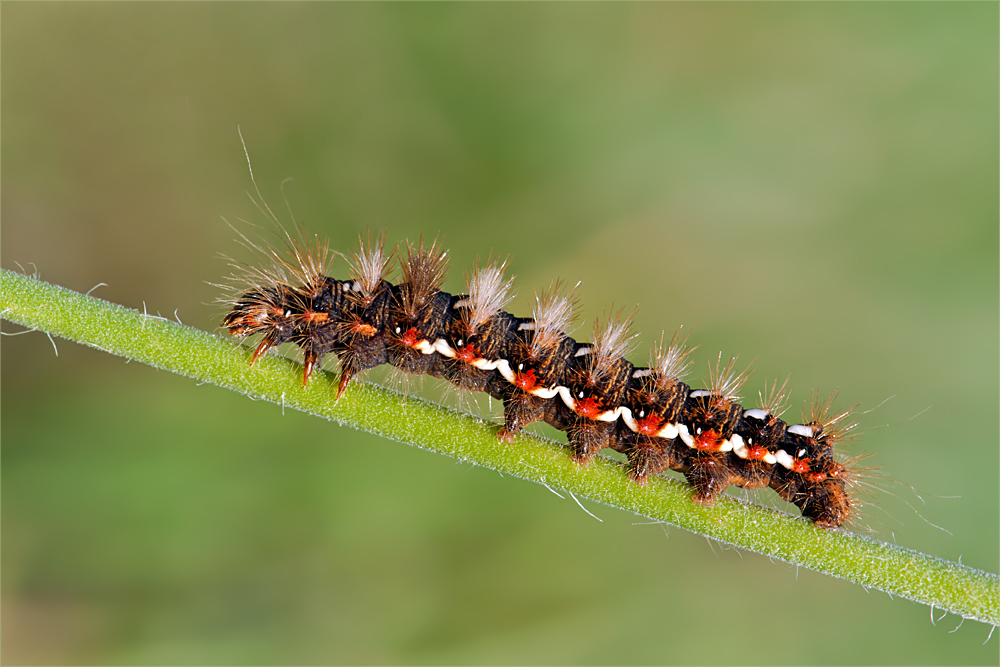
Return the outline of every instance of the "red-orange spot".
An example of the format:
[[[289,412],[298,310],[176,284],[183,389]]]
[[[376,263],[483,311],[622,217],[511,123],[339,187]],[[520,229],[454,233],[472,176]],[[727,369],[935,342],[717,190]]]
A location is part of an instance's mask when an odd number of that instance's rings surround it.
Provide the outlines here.
[[[530,370],[526,372],[515,374],[514,385],[523,391],[528,392],[536,388],[537,382],[534,370]]]
[[[416,329],[410,328],[401,336],[401,342],[404,346],[411,347],[415,347],[420,341]]]
[[[710,451],[717,450],[721,444],[719,434],[713,429],[709,429],[696,436],[695,441],[695,448],[702,451]]]
[[[768,452],[766,448],[759,446],[752,446],[747,448],[747,459],[752,460],[763,460],[766,456]]]
[[[464,363],[470,364],[478,360],[480,356],[474,345],[469,345],[461,347],[455,349],[455,358]]]
[[[303,313],[302,318],[306,323],[317,324],[321,324],[327,322],[329,318],[329,314],[324,312],[319,312],[312,310],[307,310]]]
[[[603,411],[601,403],[597,400],[591,397],[577,400],[575,409],[576,413],[590,419],[596,419]]]
[[[810,469],[809,463],[809,459],[795,459],[793,463],[792,470],[798,473],[808,473]]]
[[[659,432],[663,419],[660,415],[652,414],[636,421],[637,427],[637,432],[644,435],[652,436]]]
[[[352,322],[350,329],[352,333],[362,335],[368,337],[374,336],[377,331],[374,326],[358,321],[353,323]]]
[[[809,473],[806,477],[808,481],[815,483],[821,482],[826,478],[826,474],[822,472],[814,472],[813,473]]]

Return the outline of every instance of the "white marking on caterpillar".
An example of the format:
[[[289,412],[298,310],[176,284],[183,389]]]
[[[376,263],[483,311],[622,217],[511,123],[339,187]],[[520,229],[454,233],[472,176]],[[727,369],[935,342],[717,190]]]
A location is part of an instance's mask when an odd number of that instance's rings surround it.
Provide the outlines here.
[[[783,450],[779,450],[775,455],[776,462],[780,464],[787,469],[792,470],[794,463],[793,457]]]
[[[691,448],[695,448],[695,442],[690,433],[688,428],[686,424],[677,424],[678,435],[681,439],[687,446]]]
[[[656,436],[667,439],[672,440],[678,437],[679,430],[682,425],[667,423],[656,433]]]
[[[515,376],[511,369],[507,359],[499,359],[496,363],[496,368],[506,380],[512,384],[515,384]]]
[[[788,426],[787,432],[802,436],[808,438],[813,438],[814,433],[812,428],[805,425],[797,424]]]
[[[455,358],[456,352],[445,339],[437,339],[434,343],[434,349],[440,354],[448,358]]]
[[[732,452],[741,459],[746,459],[748,455],[748,450],[742,437],[738,434],[733,434],[730,439]]]
[[[568,388],[563,386],[559,386],[558,389],[559,394],[564,404],[571,410],[575,412],[576,410],[576,402]]]
[[[613,410],[609,410],[602,413],[597,416],[595,420],[599,421],[611,423],[617,421],[623,409],[623,405]]]

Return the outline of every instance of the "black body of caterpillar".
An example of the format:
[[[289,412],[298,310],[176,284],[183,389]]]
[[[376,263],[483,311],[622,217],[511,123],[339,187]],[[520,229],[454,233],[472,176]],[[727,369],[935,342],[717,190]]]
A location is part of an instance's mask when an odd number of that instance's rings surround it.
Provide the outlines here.
[[[386,362],[408,373],[429,374],[465,389],[484,392],[504,402],[504,424],[497,435],[506,441],[529,423],[542,420],[566,432],[574,459],[584,466],[605,446],[626,454],[629,478],[640,484],[665,469],[682,472],[694,489],[694,501],[709,505],[730,485],[748,488],[770,487],[821,527],[837,527],[850,517],[854,502],[847,489],[853,482],[850,470],[834,456],[834,446],[856,425],[847,419],[852,410],[832,415],[831,402],[814,400],[805,424],[791,425],[781,420],[786,386],[773,385],[756,408],[742,408],[736,394],[748,376],[734,371],[735,360],[713,367],[708,389],[693,390],[682,381],[689,351],[676,339],[655,349],[648,367],[636,368],[624,358],[630,347],[629,322],[620,313],[595,326],[593,343],[579,343],[565,333],[572,319],[573,302],[555,285],[537,299],[531,318],[519,318],[503,310],[510,298],[511,280],[503,278],[503,264],[490,263],[467,276],[468,294],[454,295],[441,291],[447,259],[436,243],[425,249],[422,241],[401,259],[402,280],[396,285],[385,280],[393,253],[385,254],[382,242],[363,244],[354,257],[350,280],[326,277],[326,246],[306,247],[293,242],[289,262],[272,253],[280,265],[274,272],[255,271],[255,285],[241,294],[222,323],[233,336],[263,335],[253,355],[253,362],[270,348],[291,341],[304,353],[304,383],[326,354],[337,355],[341,369],[338,397],[354,376]]]

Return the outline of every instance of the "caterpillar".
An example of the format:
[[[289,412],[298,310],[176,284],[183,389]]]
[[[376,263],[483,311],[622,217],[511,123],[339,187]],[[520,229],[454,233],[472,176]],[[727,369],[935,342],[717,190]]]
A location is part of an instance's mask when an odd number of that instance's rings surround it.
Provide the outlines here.
[[[770,488],[822,528],[838,527],[850,518],[858,502],[850,494],[856,475],[834,450],[858,426],[851,418],[854,408],[837,413],[831,408],[836,394],[823,401],[815,394],[802,424],[789,424],[779,417],[786,409],[787,383],[773,383],[754,408],[741,406],[738,395],[750,371],[736,372],[736,358],[710,366],[708,388],[694,389],[683,381],[692,351],[678,335],[655,346],[645,367],[636,367],[625,358],[634,347],[629,318],[620,310],[595,322],[591,342],[578,342],[568,334],[575,305],[572,292],[558,281],[536,297],[531,317],[518,317],[504,310],[512,298],[513,279],[505,276],[506,262],[489,260],[466,275],[467,292],[455,296],[442,290],[449,258],[438,242],[409,244],[399,256],[400,280],[395,284],[387,280],[396,250],[386,252],[384,237],[361,239],[345,280],[328,277],[329,245],[316,237],[307,243],[288,236],[288,256],[269,251],[273,269],[244,271],[243,284],[222,323],[232,337],[260,336],[250,364],[278,345],[292,342],[304,356],[303,384],[330,353],[340,361],[339,398],[354,377],[385,363],[407,373],[431,375],[466,390],[483,392],[503,403],[504,417],[497,436],[508,443],[523,427],[541,420],[566,433],[572,458],[584,467],[605,447],[623,453],[628,477],[637,484],[646,484],[650,476],[669,470],[681,472],[693,488],[693,501],[710,506],[727,487]]]

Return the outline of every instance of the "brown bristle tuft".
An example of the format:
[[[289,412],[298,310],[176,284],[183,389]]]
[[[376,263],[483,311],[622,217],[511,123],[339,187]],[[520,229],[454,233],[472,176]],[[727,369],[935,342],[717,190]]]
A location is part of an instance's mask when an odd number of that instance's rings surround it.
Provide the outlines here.
[[[407,259],[401,262],[403,281],[401,286],[403,312],[409,319],[416,319],[420,310],[433,295],[440,291],[447,268],[447,253],[440,250],[438,238],[425,250],[422,236],[416,248],[407,243]]]
[[[814,390],[811,397],[809,412],[802,415],[806,425],[813,427],[817,432],[817,437],[829,444],[848,441],[857,436],[858,421],[850,418],[860,405],[854,406],[837,414],[832,414],[832,406],[839,393],[835,390],[824,400],[819,398],[819,393]]]
[[[483,267],[476,266],[467,278],[469,301],[469,308],[462,310],[461,316],[464,320],[465,328],[470,334],[475,332],[477,328],[501,311],[507,306],[512,297],[511,291],[514,278],[504,279],[503,273],[506,267],[506,261],[499,263],[491,260]]]
[[[388,266],[395,251],[385,253],[385,238],[384,233],[378,236],[374,244],[371,241],[370,234],[367,240],[359,236],[359,249],[351,265],[351,276],[358,285],[360,293],[367,300],[373,298],[376,290],[386,276]]]
[[[594,323],[592,343],[593,354],[587,356],[589,366],[595,376],[600,377],[611,371],[615,362],[629,354],[634,346],[634,341],[637,335],[629,333],[632,319],[632,315],[624,316],[624,307],[609,315],[607,314]]]
[[[564,286],[562,280],[555,280],[548,289],[540,295],[536,294],[536,304],[533,310],[534,330],[531,346],[533,351],[537,352],[551,346],[559,341],[562,336],[566,335],[571,324],[575,317],[576,304],[573,289],[566,295],[561,294]]]
[[[787,398],[788,392],[788,384],[791,379],[786,377],[779,387],[778,380],[774,380],[770,387],[763,391],[759,392],[759,407],[764,410],[773,418],[780,417],[788,408]]]
[[[670,344],[664,348],[662,334],[660,341],[654,348],[650,356],[650,367],[656,371],[655,378],[658,385],[662,388],[670,387],[679,381],[687,372],[693,362],[687,358],[697,348],[686,348],[687,337],[680,339],[681,329],[673,334]]]
[[[331,258],[328,240],[323,240],[317,234],[310,237],[301,232],[297,238],[286,232],[287,244],[287,253],[291,261],[285,261],[275,254],[276,261],[288,267],[291,274],[298,278],[298,282],[310,288],[319,285],[330,270]]]
[[[230,224],[230,228],[239,236],[238,242],[259,258],[261,263],[256,266],[245,264],[227,256],[222,256],[233,270],[224,284],[216,285],[227,292],[227,296],[219,302],[228,306],[239,295],[250,289],[288,289],[307,294],[317,287],[330,271],[333,255],[329,249],[329,243],[317,236],[311,236],[296,227],[296,234],[291,233],[275,220],[282,239],[277,248],[268,247],[262,239],[259,243],[253,241],[243,232]],[[292,288],[293,284],[302,287]]]
[[[738,393],[753,371],[748,367],[739,373],[734,370],[739,355],[731,357],[726,366],[722,368],[722,354],[721,351],[715,365],[709,364],[710,391],[720,402],[733,403],[739,400]]]

